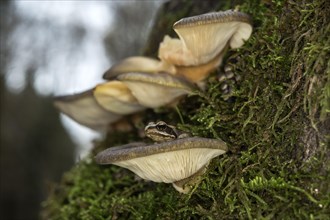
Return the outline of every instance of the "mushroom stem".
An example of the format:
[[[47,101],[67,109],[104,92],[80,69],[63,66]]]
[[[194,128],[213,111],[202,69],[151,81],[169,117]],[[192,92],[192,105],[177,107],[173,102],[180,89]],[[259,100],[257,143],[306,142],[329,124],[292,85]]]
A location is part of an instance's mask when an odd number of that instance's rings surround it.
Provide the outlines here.
[[[224,55],[227,50],[228,46],[226,46],[226,48],[210,61],[207,63],[196,66],[176,66],[177,71],[177,75],[182,75],[191,82],[196,83],[200,82],[207,78],[209,74],[217,68],[222,62]]]
[[[189,193],[194,185],[198,184],[200,183],[202,179],[201,176],[205,173],[207,169],[208,163],[202,167],[195,173],[193,175],[181,180],[172,183],[173,187],[179,192],[185,194]]]

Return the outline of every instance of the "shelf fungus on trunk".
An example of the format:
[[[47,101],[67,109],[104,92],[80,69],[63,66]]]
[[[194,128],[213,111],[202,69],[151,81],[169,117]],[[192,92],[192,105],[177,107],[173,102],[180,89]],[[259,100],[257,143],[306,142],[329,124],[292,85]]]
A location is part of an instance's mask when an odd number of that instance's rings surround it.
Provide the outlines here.
[[[97,154],[94,160],[99,164],[114,164],[128,169],[132,171],[142,178],[156,182],[172,183],[175,189],[182,193],[188,193],[198,177],[205,172],[206,168],[210,161],[212,159],[228,151],[227,146],[222,140],[197,137],[188,137],[152,144],[140,143],[133,143],[115,147],[109,148]]]
[[[115,80],[97,85],[93,91],[94,96],[99,105],[100,105],[108,111],[116,113],[120,115],[125,115],[135,113],[146,108],[140,105],[137,100],[132,94],[128,87],[124,83]]]
[[[172,65],[152,58],[141,56],[132,56],[134,57],[130,57],[126,58],[115,64],[108,70],[104,73],[103,78],[107,80],[111,80],[116,78],[119,75],[125,73],[136,72],[155,73],[164,72],[168,73],[172,73],[172,74],[176,72],[175,67]]]
[[[226,51],[229,47],[234,48],[241,47],[245,41],[249,38],[252,32],[251,18],[247,14],[237,11],[229,10],[227,11],[210,13],[184,18],[176,22],[173,26],[174,30],[179,35],[179,39],[172,38],[166,35],[161,43],[159,47],[158,54],[159,60],[141,56],[128,57],[114,65],[104,73],[103,78],[109,80],[114,79],[120,75],[126,73],[138,72],[149,73],[167,73],[178,76],[182,76],[192,83],[198,83],[202,81],[221,64]]]
[[[137,72],[130,73],[125,73],[118,76],[117,79],[127,85],[141,105],[152,108],[157,108],[165,105],[170,104],[175,101],[180,97],[188,94],[192,94],[195,86],[183,78],[174,76],[166,73],[160,73],[156,74]]]
[[[218,56],[221,64],[224,52],[228,46],[231,48],[238,48],[242,46],[244,42],[249,38],[252,32],[251,18],[246,13],[230,10],[227,11],[215,12],[184,18],[176,22],[173,26],[173,28],[179,37],[179,39],[172,38],[168,36],[165,36],[163,41],[160,45],[158,55],[160,59],[168,63],[178,66],[196,66],[210,62],[214,58]]]
[[[122,116],[112,112],[108,111],[98,104],[96,100],[93,95],[93,90],[88,90],[78,94],[62,96],[58,96],[54,98],[54,105],[64,114],[68,116],[78,123],[95,130],[103,131],[107,130],[108,125],[120,119]]]
[[[221,64],[221,57],[224,55],[221,53],[210,61],[210,62],[196,66],[177,66],[167,63],[163,61],[147,57],[141,56],[129,57],[112,66],[111,68],[104,73],[103,78],[107,80],[112,80],[124,73],[137,72],[151,73],[155,74],[160,73],[168,73],[172,75],[182,76],[192,83],[197,83],[205,79],[208,75],[212,71]]]

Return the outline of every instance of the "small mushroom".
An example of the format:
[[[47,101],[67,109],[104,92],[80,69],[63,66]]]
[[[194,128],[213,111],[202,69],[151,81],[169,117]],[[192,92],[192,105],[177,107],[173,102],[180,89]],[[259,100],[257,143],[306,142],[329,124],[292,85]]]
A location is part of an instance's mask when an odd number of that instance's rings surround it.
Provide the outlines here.
[[[78,94],[63,96],[59,96],[54,98],[54,105],[63,113],[71,118],[75,121],[94,130],[105,131],[110,123],[112,123],[120,119],[121,115],[108,111],[103,108],[98,104],[93,95],[93,90],[88,90]]]
[[[123,73],[136,72],[156,73],[160,72],[175,73],[176,71],[174,66],[170,64],[164,62],[160,62],[159,60],[151,58],[140,56],[132,56],[134,57],[129,57],[112,66],[111,68],[104,73],[103,78],[109,80],[116,78],[119,75]]]
[[[173,28],[178,35],[180,39],[174,39],[166,36],[160,45],[158,55],[160,59],[168,63],[180,66],[195,66],[207,63],[227,48],[225,47],[237,48],[241,47],[245,41],[249,38],[252,32],[251,19],[247,14],[237,11],[227,10],[229,11],[215,12],[184,18],[176,22],[173,26]]]
[[[203,174],[207,165],[209,164],[210,160],[224,153],[228,150],[227,145],[221,140],[196,137],[188,137],[170,141],[152,144],[138,143],[133,143],[115,147],[109,148],[97,154],[94,160],[99,164],[114,164],[128,169],[132,171],[142,178],[156,182],[172,183],[176,190],[182,193],[188,193],[190,190],[190,185],[197,176]]]
[[[152,74],[148,73],[134,72],[132,73],[125,73],[118,76],[117,78],[125,84],[126,84],[138,101],[142,105],[146,107],[155,108],[163,106],[171,103],[181,96],[192,93],[195,87],[193,85],[183,78],[178,77],[165,73]]]
[[[142,110],[146,107],[141,106],[128,88],[125,84],[119,81],[112,81],[103,83],[96,86],[93,92],[95,98],[99,105],[100,105],[108,111],[116,113],[120,115],[125,115],[137,112]]]

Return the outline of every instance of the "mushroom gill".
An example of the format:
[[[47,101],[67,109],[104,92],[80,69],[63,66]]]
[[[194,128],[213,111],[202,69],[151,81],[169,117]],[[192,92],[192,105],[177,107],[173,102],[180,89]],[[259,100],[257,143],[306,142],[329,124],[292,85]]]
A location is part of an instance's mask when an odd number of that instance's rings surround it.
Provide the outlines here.
[[[63,96],[58,96],[54,98],[54,105],[64,114],[68,116],[75,121],[94,130],[105,131],[110,123],[112,123],[120,119],[122,116],[112,112],[107,111],[98,104],[93,95],[93,90],[88,90],[78,94]]]
[[[108,111],[116,113],[120,115],[125,115],[137,112],[142,110],[146,107],[141,106],[128,88],[125,84],[119,81],[111,81],[97,85],[93,91],[94,96],[99,105],[100,105]]]
[[[172,183],[176,190],[183,193],[187,193],[190,189],[188,185],[196,176],[201,174],[205,171],[205,167],[209,164],[210,160],[220,155],[225,153],[228,149],[225,143],[221,140],[196,137],[188,137],[186,138],[176,139],[172,141],[157,143],[149,145],[144,143],[133,143],[115,147],[109,148],[97,154],[94,160],[99,164],[114,164],[128,169],[135,173],[143,179],[159,182]]]
[[[132,92],[141,105],[146,107],[155,108],[163,106],[171,103],[180,97],[187,94],[191,94],[195,88],[193,85],[183,78],[178,77],[165,73],[152,74],[148,73],[134,72],[132,73],[125,73],[118,76],[118,80],[122,81]]]
[[[160,59],[168,63],[179,66],[194,66],[207,63],[222,52],[228,44],[232,48],[238,48],[249,38],[252,32],[251,19],[247,14],[237,11],[227,10],[229,11],[215,12],[184,18],[176,22],[173,27],[180,39],[174,39],[168,36],[165,36],[163,41],[160,45],[158,55]]]

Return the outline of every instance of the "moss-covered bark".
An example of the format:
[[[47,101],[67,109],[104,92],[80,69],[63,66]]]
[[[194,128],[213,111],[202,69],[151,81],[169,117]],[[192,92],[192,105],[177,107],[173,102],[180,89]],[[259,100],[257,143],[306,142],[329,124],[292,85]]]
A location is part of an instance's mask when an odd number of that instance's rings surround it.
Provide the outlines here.
[[[114,166],[100,166],[93,163],[92,156],[82,161],[62,178],[63,180],[44,203],[43,217],[47,219],[327,219],[330,215],[330,188],[329,137],[330,73],[329,54],[330,50],[329,1],[325,0],[310,1],[262,1],[254,0],[232,5],[218,1],[173,1],[165,4],[156,22],[148,45],[145,50],[147,55],[155,55],[158,45],[164,34],[171,33],[171,24],[182,17],[217,10],[225,10],[239,5],[240,10],[249,14],[253,17],[255,28],[252,36],[242,49],[229,51],[226,62],[233,66],[235,73],[241,76],[242,80],[233,86],[233,92],[228,100],[220,91],[220,85],[215,72],[207,81],[207,89],[199,94],[185,99],[177,106],[184,122],[179,120],[178,112],[173,110],[163,110],[160,114],[149,111],[144,114],[145,122],[149,119],[161,119],[190,131],[197,136],[220,138],[227,142],[231,150],[225,155],[213,160],[199,185],[188,195],[179,194],[168,184],[147,182],[137,178],[130,171]],[[98,149],[126,143],[128,139],[138,140],[138,131],[127,134],[109,134],[106,140],[98,145]]]

